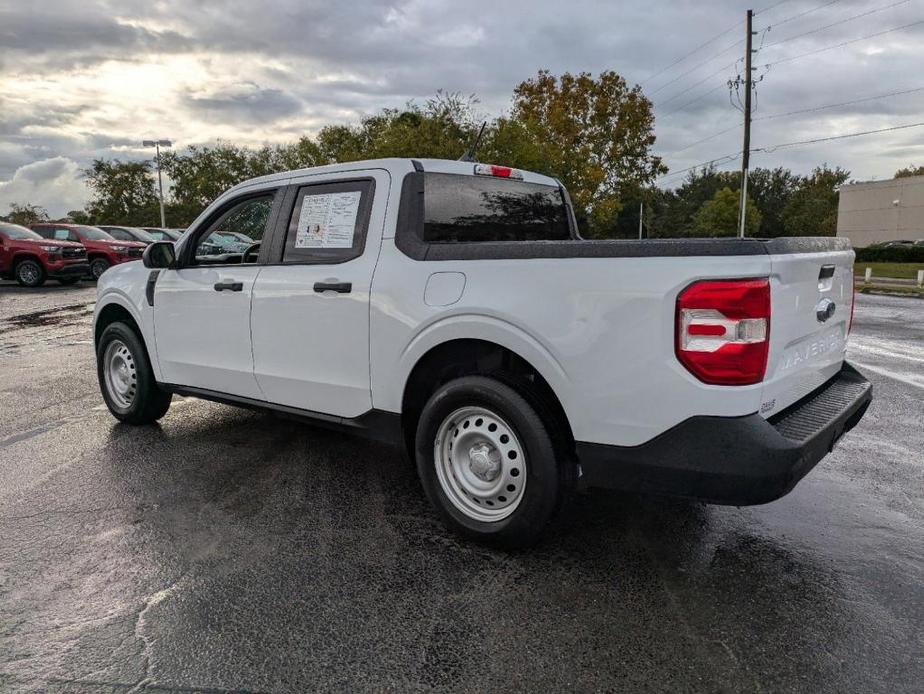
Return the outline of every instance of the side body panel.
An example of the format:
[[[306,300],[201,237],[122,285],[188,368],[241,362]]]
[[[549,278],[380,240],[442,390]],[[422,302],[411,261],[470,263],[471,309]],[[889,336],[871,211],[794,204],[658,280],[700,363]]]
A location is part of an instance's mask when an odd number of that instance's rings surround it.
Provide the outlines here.
[[[693,415],[738,416],[758,412],[762,385],[726,388],[701,384],[674,357],[675,296],[696,279],[769,276],[769,256],[636,258],[545,258],[496,260],[422,261],[410,259],[389,240],[383,244],[373,286],[371,310],[371,358],[373,406],[392,412],[400,412],[405,382],[417,361],[433,347],[453,339],[483,339],[507,347],[531,363],[551,385],[561,402],[577,440],[626,446],[641,444]],[[466,276],[460,300],[448,306],[428,306],[424,298],[429,277],[436,272],[457,272]]]

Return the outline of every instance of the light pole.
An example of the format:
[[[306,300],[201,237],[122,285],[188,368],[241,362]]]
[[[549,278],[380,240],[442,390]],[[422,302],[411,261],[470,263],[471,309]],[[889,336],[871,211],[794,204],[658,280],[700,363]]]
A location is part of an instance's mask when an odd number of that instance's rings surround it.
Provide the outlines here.
[[[156,164],[158,176],[161,227],[165,228],[164,200],[161,169],[160,156],[160,147],[171,147],[172,143],[170,140],[163,139],[159,140],[143,140],[143,147],[155,147],[156,153]]]

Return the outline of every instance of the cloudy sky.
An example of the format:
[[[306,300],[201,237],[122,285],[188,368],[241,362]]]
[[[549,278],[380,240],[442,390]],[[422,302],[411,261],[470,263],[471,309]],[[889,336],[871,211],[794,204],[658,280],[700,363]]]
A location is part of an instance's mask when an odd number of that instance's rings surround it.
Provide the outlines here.
[[[757,4],[715,0],[531,1],[375,0],[301,0],[197,2],[186,0],[0,0],[0,211],[15,201],[44,205],[54,216],[83,205],[88,195],[79,173],[94,157],[143,158],[142,138],[170,138],[180,147],[222,139],[250,145],[293,140],[328,123],[352,122],[383,107],[424,100],[438,89],[476,94],[487,116],[507,110],[514,85],[545,67],[555,72],[614,69],[641,86],[655,103],[657,150],[674,172],[740,150],[740,113],[731,105],[726,82],[740,70],[744,12],[749,6],[756,10],[758,87],[752,146],[758,148],[924,121],[924,0],[764,0]],[[756,153],[752,166],[786,166],[803,173],[822,162],[844,166],[859,180],[888,177],[900,166],[924,162],[924,127]],[[784,116],[779,115],[847,102],[855,103]],[[683,173],[662,180],[662,185],[675,185]]]

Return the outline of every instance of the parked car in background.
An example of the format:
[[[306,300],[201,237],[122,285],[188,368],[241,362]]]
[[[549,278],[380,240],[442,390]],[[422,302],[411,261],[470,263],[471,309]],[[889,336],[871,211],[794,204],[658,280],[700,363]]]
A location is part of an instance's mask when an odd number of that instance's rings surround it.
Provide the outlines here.
[[[104,225],[97,226],[108,233],[117,240],[124,241],[135,241],[149,245],[157,240],[145,230],[135,227]]]
[[[141,228],[157,241],[168,241],[175,242],[179,240],[184,230],[175,229],[146,227]]]
[[[255,240],[248,236],[242,233],[237,232],[223,231],[219,231],[215,234],[232,239],[241,243],[245,243],[251,245],[255,244]]]
[[[77,282],[89,272],[86,249],[79,243],[62,240],[47,240],[28,228],[14,224],[0,222],[0,276],[4,279],[15,279],[21,286],[32,287],[41,286],[49,277],[66,286]]]
[[[30,228],[45,239],[77,242],[83,245],[86,250],[90,276],[97,280],[110,266],[140,259],[147,244],[134,241],[119,241],[103,230],[93,226],[61,223],[35,223]]]
[[[241,241],[234,237],[228,235],[224,232],[214,232],[207,237],[200,245],[197,251],[197,255],[236,254],[243,253],[255,243],[253,240],[247,242]]]
[[[572,486],[598,486],[674,495],[733,505],[762,504],[788,493],[862,417],[873,396],[869,382],[845,361],[853,304],[853,251],[845,238],[582,240],[561,182],[543,175],[497,166],[456,161],[389,159],[334,165],[262,177],[232,189],[217,199],[178,243],[151,244],[142,263],[113,269],[98,284],[93,335],[102,397],[116,419],[136,424],[151,423],[167,413],[173,393],[270,410],[408,446],[427,495],[446,524],[464,534],[516,546],[534,541]],[[208,259],[197,254],[198,243],[232,227],[262,241],[243,253]]]

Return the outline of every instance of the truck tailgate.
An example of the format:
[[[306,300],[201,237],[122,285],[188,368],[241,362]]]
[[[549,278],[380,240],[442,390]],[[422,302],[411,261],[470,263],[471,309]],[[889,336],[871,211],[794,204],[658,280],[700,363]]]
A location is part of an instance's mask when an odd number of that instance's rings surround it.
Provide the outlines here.
[[[838,373],[844,360],[853,299],[853,250],[771,255],[771,309],[770,346],[767,369],[762,392],[760,413],[766,418],[804,397]]]

